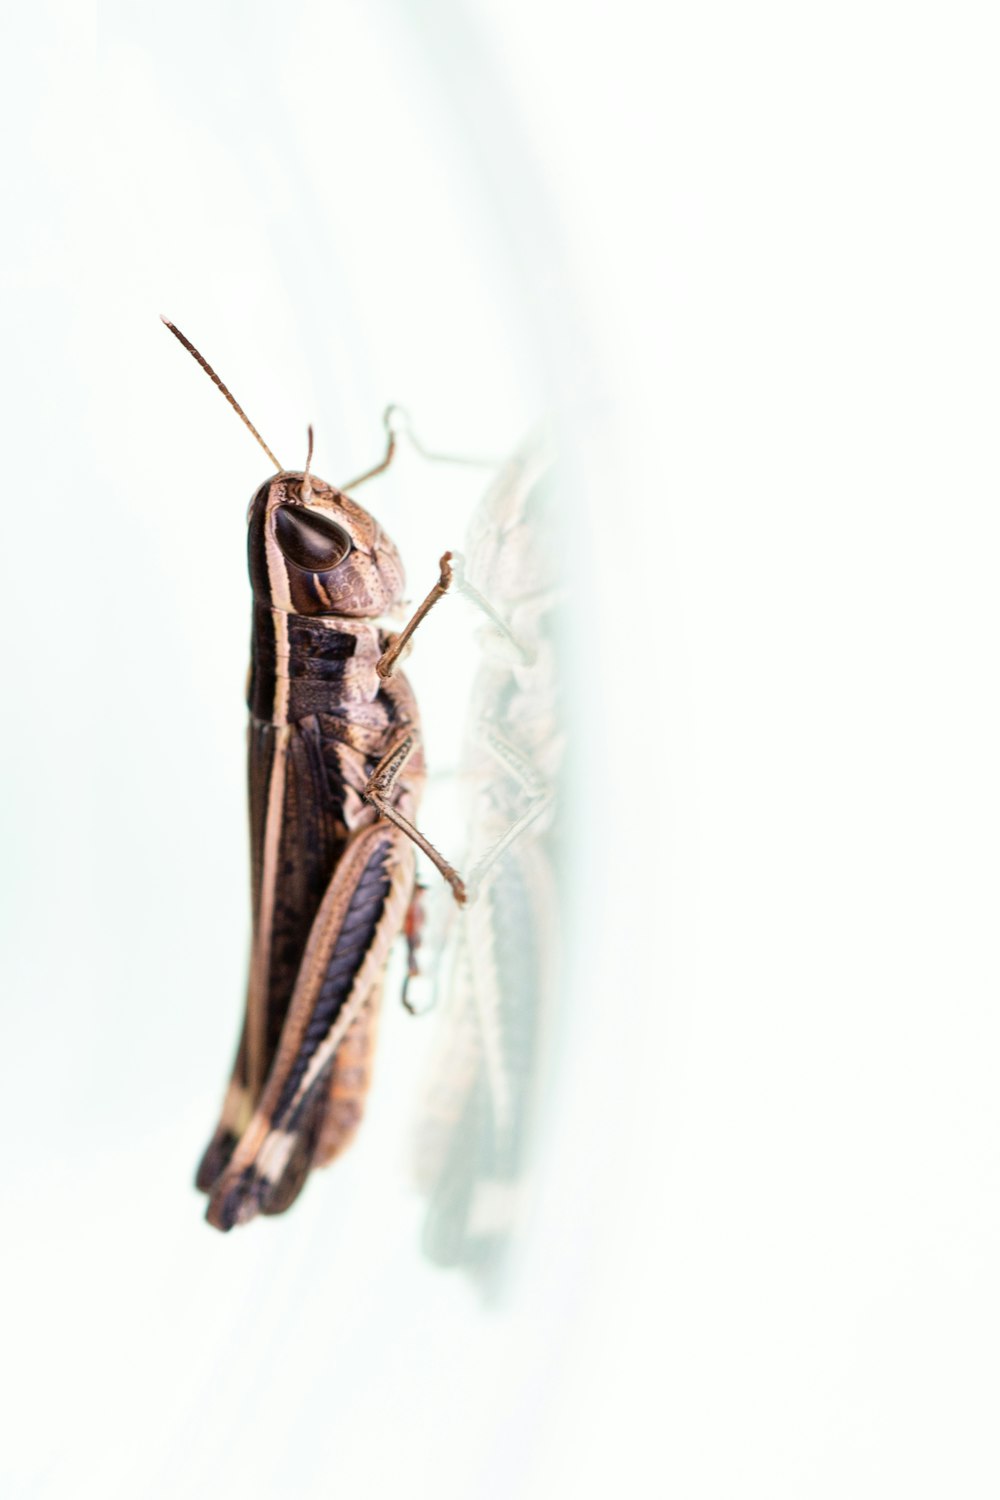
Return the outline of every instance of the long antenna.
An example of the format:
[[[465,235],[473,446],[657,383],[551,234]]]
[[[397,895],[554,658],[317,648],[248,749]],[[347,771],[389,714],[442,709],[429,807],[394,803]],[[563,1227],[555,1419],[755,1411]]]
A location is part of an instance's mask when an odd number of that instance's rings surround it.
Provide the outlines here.
[[[204,370],[219,389],[253,435],[279,472],[284,472],[283,467],[226,386],[198,350],[174,324],[161,314],[161,320]]]

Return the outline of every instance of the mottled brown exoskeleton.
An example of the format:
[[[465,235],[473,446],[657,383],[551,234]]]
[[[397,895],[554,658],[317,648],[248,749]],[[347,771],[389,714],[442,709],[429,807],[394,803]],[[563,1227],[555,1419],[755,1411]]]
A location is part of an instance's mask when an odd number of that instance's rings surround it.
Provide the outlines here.
[[[279,469],[254,495],[248,515],[248,557],[253,596],[252,654],[249,687],[249,784],[253,930],[248,992],[242,1033],[219,1124],[197,1170],[197,1186],[209,1195],[208,1222],[222,1230],[290,1207],[312,1167],[326,1165],[350,1142],[359,1123],[369,1082],[384,972],[391,944],[402,931],[415,893],[415,844],[425,851],[464,902],[461,879],[413,826],[425,774],[416,704],[406,679],[392,668],[413,630],[451,582],[447,553],[438,582],[400,635],[389,634],[379,622],[402,603],[404,576],[397,550],[372,516],[346,494],[309,473],[311,453],[304,472],[284,471],[215,373],[177,329],[166,323],[224,392]],[[354,484],[386,468],[395,444],[391,435],[386,459]]]

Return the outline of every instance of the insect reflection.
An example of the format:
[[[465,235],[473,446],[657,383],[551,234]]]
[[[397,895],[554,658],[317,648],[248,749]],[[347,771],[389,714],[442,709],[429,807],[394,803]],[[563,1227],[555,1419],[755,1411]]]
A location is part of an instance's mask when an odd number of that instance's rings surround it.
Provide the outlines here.
[[[555,853],[558,778],[565,743],[560,720],[558,659],[553,626],[560,594],[553,535],[551,442],[539,433],[502,467],[472,518],[464,556],[455,559],[455,584],[484,618],[479,634],[482,653],[474,681],[458,780],[467,801],[467,845],[463,856],[471,902],[462,912],[434,899],[425,947],[438,1023],[416,1136],[416,1178],[428,1201],[423,1237],[424,1251],[437,1264],[463,1267],[495,1288],[525,1206],[539,1079],[544,1071],[558,967],[559,908]]]

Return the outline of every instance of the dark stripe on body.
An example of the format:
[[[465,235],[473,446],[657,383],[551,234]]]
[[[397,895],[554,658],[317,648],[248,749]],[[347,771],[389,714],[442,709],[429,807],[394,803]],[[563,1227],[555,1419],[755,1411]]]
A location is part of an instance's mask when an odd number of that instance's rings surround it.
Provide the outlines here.
[[[287,717],[291,723],[303,716],[336,708],[344,701],[345,667],[356,654],[358,643],[356,634],[331,628],[321,622],[292,615],[286,615],[288,637],[287,660],[278,662],[274,617],[269,606],[258,603],[254,605],[252,632],[252,666],[247,705],[255,718],[268,721],[274,717],[275,690],[279,669],[290,679]],[[376,679],[372,688],[377,692]]]
[[[285,801],[273,908],[271,958],[267,997],[265,1075],[273,1061],[311,926],[345,847],[348,836],[344,821],[344,789],[335,764],[328,763],[317,723],[314,718],[294,726],[290,738],[286,763]]]
[[[247,697],[247,703],[253,718],[270,722],[274,715],[276,647],[274,619],[270,609],[255,604],[252,619],[251,642],[251,666]]]
[[[349,995],[362,962],[371,945],[382,914],[391,881],[386,869],[389,847],[383,846],[377,850],[363,871],[353,892],[330,963],[300,1048],[287,1078],[272,1118],[272,1128],[286,1129],[294,1126],[295,1116],[285,1119],[312,1057],[330,1030]]]

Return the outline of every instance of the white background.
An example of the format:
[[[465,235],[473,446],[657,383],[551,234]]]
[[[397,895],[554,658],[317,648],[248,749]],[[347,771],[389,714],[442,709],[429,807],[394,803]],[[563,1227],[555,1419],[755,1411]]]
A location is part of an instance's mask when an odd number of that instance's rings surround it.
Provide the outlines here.
[[[996,1496],[1000,1165],[998,1088],[998,363],[997,48],[988,5],[678,5],[387,1],[377,4],[35,5],[5,19],[3,702],[4,1496],[288,1496]],[[390,1004],[369,1121],[353,1152],[284,1219],[223,1238],[204,1227],[190,1182],[235,1036],[246,941],[241,680],[248,627],[241,518],[265,461],[155,317],[162,309],[204,348],[289,467],[316,421],[318,472],[341,482],[373,460],[385,401],[406,401],[431,445],[502,453],[546,407],[562,420],[566,509],[577,551],[578,925],[534,1220],[508,1306],[483,1309],[469,1285],[423,1265],[404,1156],[410,1093],[424,1041]],[[410,464],[384,482],[381,517],[404,547],[415,593],[476,495]],[[436,618],[414,678],[446,736],[450,632]]]

